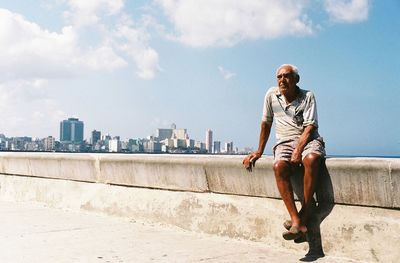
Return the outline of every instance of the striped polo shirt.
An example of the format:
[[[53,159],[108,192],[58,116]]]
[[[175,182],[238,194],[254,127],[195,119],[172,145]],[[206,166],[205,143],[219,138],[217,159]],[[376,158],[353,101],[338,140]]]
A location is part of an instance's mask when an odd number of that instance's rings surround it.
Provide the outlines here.
[[[310,91],[304,90],[299,88],[299,94],[295,100],[290,103],[287,103],[284,97],[280,92],[278,87],[272,87],[267,92],[265,96],[262,119],[263,122],[272,123],[274,118],[276,121],[276,138],[278,143],[288,140],[299,138],[303,132],[305,126],[312,125],[316,127],[313,132],[312,137],[314,139],[319,137],[318,130],[317,109],[314,94]]]

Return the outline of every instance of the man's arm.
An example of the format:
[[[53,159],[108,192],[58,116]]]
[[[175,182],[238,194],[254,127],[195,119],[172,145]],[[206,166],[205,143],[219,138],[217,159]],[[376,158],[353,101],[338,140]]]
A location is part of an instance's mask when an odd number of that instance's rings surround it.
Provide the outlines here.
[[[311,125],[309,125],[305,127],[303,132],[299,139],[299,142],[297,146],[294,150],[292,154],[292,156],[290,162],[296,165],[297,165],[301,164],[302,160],[302,153],[305,147],[310,140],[312,134],[315,128],[315,126]]]
[[[249,155],[243,160],[243,164],[248,171],[252,171],[252,167],[256,166],[255,165],[255,162],[261,157],[263,153],[270,134],[272,123],[270,123],[263,121],[262,123],[261,121],[261,126],[259,139],[259,143],[258,150],[254,152]]]

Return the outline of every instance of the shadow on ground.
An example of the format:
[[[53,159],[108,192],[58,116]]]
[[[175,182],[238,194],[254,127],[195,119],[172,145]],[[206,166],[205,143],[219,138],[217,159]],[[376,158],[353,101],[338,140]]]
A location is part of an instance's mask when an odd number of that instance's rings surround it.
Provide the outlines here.
[[[330,175],[325,163],[326,159],[322,159],[321,169],[316,188],[316,192],[314,196],[313,209],[312,215],[307,226],[308,230],[307,237],[307,241],[309,245],[309,250],[305,257],[300,259],[300,261],[307,262],[311,262],[316,260],[319,258],[324,257],[321,235],[320,226],[322,222],[331,212],[334,206],[334,194],[333,187]],[[303,181],[304,171],[302,171],[292,177],[292,184],[295,193],[301,202],[303,201]]]

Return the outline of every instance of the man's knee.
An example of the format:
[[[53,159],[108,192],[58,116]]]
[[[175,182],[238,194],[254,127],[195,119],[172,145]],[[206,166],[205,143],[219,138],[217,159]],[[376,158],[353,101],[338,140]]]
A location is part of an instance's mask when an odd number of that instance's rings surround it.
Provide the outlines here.
[[[308,153],[303,159],[303,164],[305,168],[318,168],[321,162],[322,158],[319,154],[313,153]]]
[[[273,166],[273,171],[274,169],[275,176],[283,176],[287,174],[290,170],[290,166],[289,162],[281,160],[280,161],[276,161]]]

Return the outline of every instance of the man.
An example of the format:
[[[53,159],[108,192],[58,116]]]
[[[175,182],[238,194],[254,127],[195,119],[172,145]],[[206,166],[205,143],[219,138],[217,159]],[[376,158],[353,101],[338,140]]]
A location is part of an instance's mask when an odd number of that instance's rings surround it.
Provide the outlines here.
[[[273,120],[276,119],[276,132],[277,144],[273,147],[274,159],[274,163],[273,168],[275,175],[277,186],[286,207],[289,213],[291,220],[285,221],[284,226],[289,230],[283,233],[283,237],[287,240],[299,239],[304,238],[307,231],[307,222],[312,204],[317,177],[320,169],[321,161],[325,156],[324,143],[318,132],[318,125],[316,104],[314,96],[312,92],[306,90],[300,89],[297,85],[300,79],[297,67],[289,64],[284,64],[278,68],[276,74],[278,86],[269,89],[265,96],[258,150],[248,155],[242,162],[248,171],[252,171],[256,161],[262,156],[269,136]],[[302,166],[304,167],[304,199],[299,213],[295,205],[292,185],[289,177]]]

